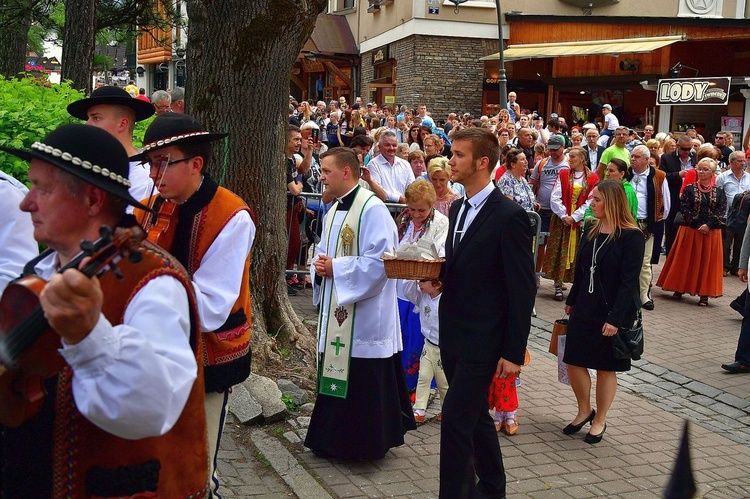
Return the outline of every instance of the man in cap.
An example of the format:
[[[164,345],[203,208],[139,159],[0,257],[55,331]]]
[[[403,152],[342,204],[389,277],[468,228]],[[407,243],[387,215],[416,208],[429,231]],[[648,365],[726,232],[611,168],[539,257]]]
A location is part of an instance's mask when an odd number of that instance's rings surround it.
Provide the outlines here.
[[[162,243],[189,271],[195,289],[200,317],[201,340],[205,349],[206,415],[213,494],[220,485],[214,473],[229,391],[232,386],[245,380],[250,373],[251,300],[249,282],[250,253],[255,234],[255,226],[250,209],[239,197],[216,183],[206,172],[211,153],[211,142],[226,137],[227,133],[208,133],[198,121],[186,114],[167,113],[157,117],[145,132],[143,153],[138,157],[148,162],[152,178],[159,189],[159,194],[148,202],[158,214],[155,220],[146,211],[136,210],[136,215],[146,228],[156,225],[167,216],[162,208],[177,205],[177,217],[169,222],[176,225],[173,242]]]
[[[540,160],[535,166],[531,174],[530,183],[536,193],[537,202],[540,204],[540,215],[542,219],[542,224],[541,231],[548,232],[552,212],[550,204],[551,193],[555,183],[559,175],[560,170],[569,167],[564,151],[564,145],[562,137],[556,134],[550,136],[547,145],[549,156]]]
[[[615,132],[619,126],[619,121],[616,115],[612,111],[612,106],[609,104],[604,104],[602,108],[602,113],[604,117],[604,125],[602,130],[601,135],[611,137],[615,135]]]
[[[61,126],[28,150],[0,148],[30,162],[28,174],[31,187],[19,207],[32,215],[35,239],[50,249],[26,264],[25,274],[35,274],[48,282],[40,294],[40,304],[45,318],[56,335],[48,337],[53,352],[59,352],[59,363],[41,375],[45,395],[38,412],[29,417],[12,418],[11,402],[19,396],[13,389],[21,371],[5,371],[0,387],[3,454],[5,458],[2,483],[4,497],[156,497],[203,497],[207,492],[208,471],[203,407],[202,350],[198,337],[198,320],[192,287],[183,267],[170,255],[149,242],[138,242],[143,233],[125,213],[126,204],[145,208],[128,194],[128,156],[119,142],[107,132],[94,127],[74,124]],[[81,241],[99,239],[101,226],[119,227],[117,236],[131,241],[139,258],[122,258],[116,263],[120,279],[113,272],[101,271],[94,279],[78,270],[83,257]],[[12,366],[18,352],[5,348],[1,350],[4,367]]]
[[[125,149],[128,156],[135,156],[139,151],[133,146],[133,134],[136,122],[145,120],[155,114],[154,106],[147,102],[133,98],[121,88],[110,86],[105,86],[93,91],[90,97],[76,101],[68,105],[67,110],[71,116],[85,121],[87,125],[91,125],[103,129],[116,138]],[[154,185],[149,176],[149,173],[138,160],[130,163],[128,179],[131,185],[129,192],[134,199],[141,200],[152,194]]]

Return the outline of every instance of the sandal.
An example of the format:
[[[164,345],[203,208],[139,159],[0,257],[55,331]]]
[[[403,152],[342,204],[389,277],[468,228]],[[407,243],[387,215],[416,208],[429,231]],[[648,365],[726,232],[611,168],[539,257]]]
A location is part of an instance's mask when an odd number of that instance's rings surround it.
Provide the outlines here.
[[[698,302],[698,306],[705,307],[707,307],[708,303],[708,297],[706,296],[701,296]]]

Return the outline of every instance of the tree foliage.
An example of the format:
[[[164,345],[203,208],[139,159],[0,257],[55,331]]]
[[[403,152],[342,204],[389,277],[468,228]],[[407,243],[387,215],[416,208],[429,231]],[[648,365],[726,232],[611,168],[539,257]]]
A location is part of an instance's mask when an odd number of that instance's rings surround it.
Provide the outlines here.
[[[50,85],[43,79],[28,77],[21,79],[6,79],[0,76],[0,146],[29,149],[33,142],[38,141],[62,124],[79,121],[70,116],[66,109],[68,104],[83,97],[82,93],[73,89],[69,84]],[[0,164],[2,170],[24,182],[27,180],[28,162],[14,156],[3,154]]]

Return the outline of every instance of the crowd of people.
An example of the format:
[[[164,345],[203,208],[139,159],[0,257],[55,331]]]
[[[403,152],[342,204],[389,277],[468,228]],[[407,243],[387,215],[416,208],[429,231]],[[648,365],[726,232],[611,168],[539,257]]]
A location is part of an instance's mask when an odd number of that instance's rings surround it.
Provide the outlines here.
[[[675,139],[647,124],[642,135],[620,124],[610,105],[604,104],[602,122],[567,123],[562,116],[525,112],[512,91],[506,108],[494,116],[451,115],[434,120],[425,104],[397,109],[360,101],[290,102],[285,154],[288,293],[311,286],[314,303],[320,307],[318,393],[305,443],[318,456],[343,459],[380,459],[424,421],[433,379],[441,399],[440,497],[505,496],[505,475],[497,431],[512,436],[519,432],[519,374],[530,359],[526,348],[535,298],[546,281],[570,319],[562,361],[566,364],[578,411],[562,433],[574,434],[591,424],[583,440],[594,445],[603,439],[617,387],[616,373],[630,369],[630,360],[614,357],[612,342],[617,330],[631,327],[645,310],[653,310],[652,285],[673,293],[673,299],[695,294],[701,307],[723,292],[722,279],[732,273],[746,283],[750,244],[742,202],[750,186],[744,152],[727,144],[730,135],[719,131],[710,145],[692,129]],[[30,189],[5,174],[0,175],[3,211],[0,293],[16,293],[18,275],[48,279],[39,304],[55,335],[61,358],[43,375],[12,369],[20,381],[0,383],[0,396],[23,404],[17,414],[2,410],[2,493],[9,496],[85,495],[110,497],[157,493],[170,497],[220,496],[215,466],[230,388],[250,375],[250,255],[255,235],[254,215],[240,197],[218,185],[206,172],[212,144],[227,134],[210,132],[184,112],[184,92],[179,87],[143,100],[118,87],[102,87],[67,110],[87,124],[64,125],[27,149],[0,148],[29,162]],[[429,242],[443,262],[439,278],[404,280],[387,279],[381,257],[402,245]],[[750,302],[744,293],[732,306],[745,316],[735,361],[721,366],[731,373],[750,372]],[[30,411],[16,390],[28,377],[40,380],[46,389],[38,407]],[[88,259],[115,245],[122,254],[88,274]],[[0,363],[14,367],[19,347],[0,338]],[[133,125],[154,115],[140,150],[133,146]],[[652,283],[652,266],[664,252],[667,260],[657,282]],[[527,212],[538,212],[544,237],[537,239]],[[590,369],[597,370],[595,401],[592,405]],[[97,240],[81,249],[81,239]],[[40,256],[36,242],[49,248]]]

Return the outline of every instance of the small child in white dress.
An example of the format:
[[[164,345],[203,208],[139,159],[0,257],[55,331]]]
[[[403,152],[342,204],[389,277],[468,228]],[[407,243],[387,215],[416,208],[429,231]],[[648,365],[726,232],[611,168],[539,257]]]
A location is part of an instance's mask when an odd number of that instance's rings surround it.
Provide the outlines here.
[[[420,315],[421,331],[425,338],[425,342],[420,360],[418,380],[416,390],[416,399],[414,405],[414,418],[417,423],[423,423],[430,392],[430,386],[434,376],[442,404],[448,389],[448,383],[443,368],[440,356],[439,343],[439,325],[438,314],[440,298],[442,293],[442,281],[437,280],[399,281],[401,295],[415,305],[415,312]],[[439,422],[442,415],[438,415]]]

